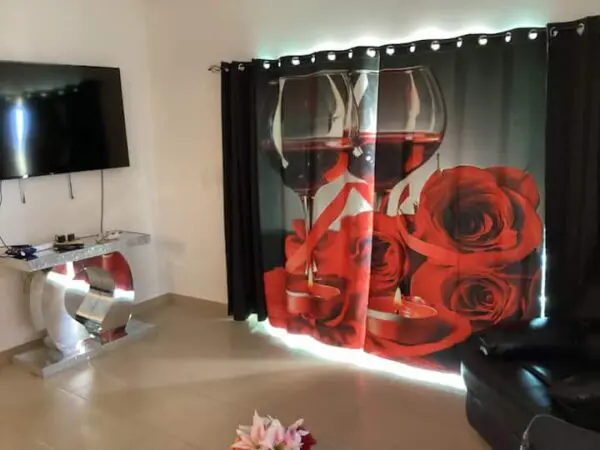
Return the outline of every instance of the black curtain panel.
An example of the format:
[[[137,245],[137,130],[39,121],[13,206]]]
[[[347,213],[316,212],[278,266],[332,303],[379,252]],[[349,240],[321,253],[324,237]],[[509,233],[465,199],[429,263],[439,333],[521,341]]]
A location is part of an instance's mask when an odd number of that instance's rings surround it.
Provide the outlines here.
[[[595,296],[590,305],[586,292],[592,283],[598,283],[600,267],[599,263],[600,189],[599,171],[600,157],[600,17],[594,17],[575,22],[548,25],[547,129],[545,190],[547,195],[546,220],[547,282],[548,313],[556,315],[579,313],[586,309],[586,315],[600,316],[600,297]]]
[[[257,314],[260,320],[265,320],[266,316],[261,249],[258,200],[255,125],[256,120],[254,105],[254,69],[249,65],[235,62],[230,64],[223,64],[221,73],[222,89],[222,121],[224,205],[228,296],[228,312],[236,320],[246,320],[250,314]]]

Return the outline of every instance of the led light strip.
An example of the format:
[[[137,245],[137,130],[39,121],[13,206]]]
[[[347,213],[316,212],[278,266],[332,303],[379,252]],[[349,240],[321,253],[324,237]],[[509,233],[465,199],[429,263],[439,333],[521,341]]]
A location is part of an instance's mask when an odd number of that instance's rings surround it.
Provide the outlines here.
[[[359,36],[352,39],[337,41],[326,41],[309,48],[304,48],[297,46],[291,46],[287,51],[279,52],[280,54],[293,55],[305,55],[327,50],[337,50],[339,51],[359,46],[377,47],[391,43],[409,43],[424,40],[436,39],[438,40],[449,39],[472,34],[481,35],[496,34],[508,29],[523,28],[546,27],[546,21],[538,19],[540,17],[531,17],[529,18],[524,18],[510,26],[492,26],[481,23],[473,24],[463,28],[442,28],[433,26],[421,28],[410,34],[394,37]],[[258,49],[262,59],[268,59],[273,60],[278,58],[263,49]]]
[[[363,368],[392,374],[405,379],[451,388],[460,391],[467,391],[461,375],[439,372],[420,368],[385,359],[365,352],[361,350],[347,349],[326,345],[309,336],[289,334],[286,330],[274,327],[267,321],[259,322],[256,315],[252,315],[247,319],[252,331],[268,335],[278,339],[289,349],[305,351],[318,357],[332,361],[350,364]]]

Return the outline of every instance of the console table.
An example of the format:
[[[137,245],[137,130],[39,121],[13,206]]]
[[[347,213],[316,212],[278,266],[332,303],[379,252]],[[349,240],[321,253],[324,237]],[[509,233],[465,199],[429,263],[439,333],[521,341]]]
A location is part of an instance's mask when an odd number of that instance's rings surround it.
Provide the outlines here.
[[[128,264],[121,252],[127,248],[145,245],[150,242],[150,236],[142,233],[122,231],[112,233],[112,238],[99,240],[96,236],[79,239],[83,247],[75,250],[58,252],[50,245],[40,246],[36,258],[28,261],[5,256],[0,258],[0,267],[9,268],[30,274],[29,296],[31,319],[37,331],[45,331],[44,346],[14,356],[13,362],[23,366],[31,372],[44,378],[55,374],[128,342],[146,335],[155,327],[131,318],[134,299],[133,278]]]

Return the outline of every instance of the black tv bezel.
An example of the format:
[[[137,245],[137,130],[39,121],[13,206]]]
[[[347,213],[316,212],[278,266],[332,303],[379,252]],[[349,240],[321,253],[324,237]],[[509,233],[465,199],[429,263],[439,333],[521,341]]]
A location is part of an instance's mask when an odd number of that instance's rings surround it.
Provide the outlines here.
[[[27,176],[7,177],[3,177],[0,170],[0,182],[5,181],[45,177],[59,175],[65,175],[79,173],[83,173],[116,169],[121,169],[131,167],[131,163],[128,131],[125,110],[125,99],[123,89],[123,82],[121,68],[117,66],[102,66],[82,64],[68,64],[52,62],[3,60],[0,60],[0,66],[4,64],[47,67],[66,67],[90,69],[103,69],[116,71],[118,74],[119,87],[121,100],[120,104],[122,112],[127,165],[109,166],[92,169],[53,172],[34,174],[27,174]]]

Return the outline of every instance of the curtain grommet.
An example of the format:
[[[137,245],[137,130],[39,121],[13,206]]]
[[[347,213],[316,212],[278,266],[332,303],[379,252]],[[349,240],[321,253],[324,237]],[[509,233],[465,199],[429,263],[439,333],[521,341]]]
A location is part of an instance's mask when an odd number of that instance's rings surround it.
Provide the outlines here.
[[[456,46],[457,48],[461,48],[463,45],[463,38],[458,38],[456,42]]]
[[[585,28],[586,28],[584,23],[582,22],[580,23],[579,23],[576,30],[577,30],[578,35],[582,36],[585,32]]]
[[[244,64],[240,63],[239,65],[238,63],[238,71],[242,72],[245,71],[245,67]]]
[[[435,40],[436,41],[432,41],[430,45],[431,50],[436,51],[438,51],[440,48],[441,47],[439,41]]]
[[[416,49],[416,45],[417,44],[414,43],[410,44],[409,51],[411,53],[415,53]]]
[[[558,29],[556,27],[552,27],[550,30],[550,35],[551,37],[555,37],[558,36]]]
[[[510,43],[512,40],[512,34],[511,32],[507,32],[504,37],[504,41],[507,43]]]

